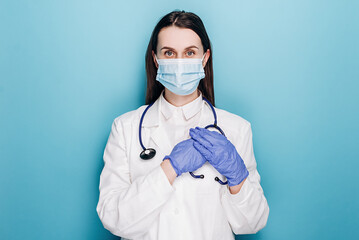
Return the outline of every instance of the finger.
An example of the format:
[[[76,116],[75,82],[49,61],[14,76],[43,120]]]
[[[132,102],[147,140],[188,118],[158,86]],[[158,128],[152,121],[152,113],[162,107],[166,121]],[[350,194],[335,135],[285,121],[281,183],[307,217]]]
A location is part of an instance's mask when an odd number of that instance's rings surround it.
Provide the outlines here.
[[[190,129],[190,135],[193,139],[201,144],[206,148],[209,149],[213,147],[213,145],[204,138],[201,135],[199,130],[194,129]]]
[[[217,140],[222,140],[222,135],[216,132],[211,131],[205,128],[202,128],[196,127],[195,131],[196,131],[198,135],[209,143],[212,147],[219,141]]]
[[[191,128],[190,131],[190,135],[194,140],[201,141],[201,137],[203,142],[204,143],[200,143],[202,144],[206,147],[212,147],[213,145],[209,142],[206,143],[206,139],[203,138],[201,134],[201,132],[198,128],[197,126],[195,129]]]
[[[211,136],[216,137],[225,137],[224,135],[217,131],[219,131],[219,130],[215,128],[210,129],[212,130],[208,129],[204,129],[206,130],[207,130],[207,131]]]
[[[195,141],[193,145],[196,150],[207,160],[210,159],[211,155],[211,152],[203,146],[198,142]]]
[[[201,132],[199,134],[209,142],[213,144],[214,143],[219,141],[217,140],[226,140],[226,137],[219,133],[215,131],[208,130],[208,129],[203,128],[198,130]]]

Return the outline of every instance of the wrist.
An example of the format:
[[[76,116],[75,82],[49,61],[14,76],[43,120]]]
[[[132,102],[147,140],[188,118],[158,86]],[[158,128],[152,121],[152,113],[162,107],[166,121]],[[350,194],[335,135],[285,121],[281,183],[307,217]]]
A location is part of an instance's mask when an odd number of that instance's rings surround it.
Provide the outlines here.
[[[227,178],[228,182],[228,185],[231,186],[235,186],[241,184],[244,180],[245,179],[248,177],[249,173],[247,169],[248,168],[244,168],[243,170],[238,173],[240,174],[235,174],[236,177],[234,178]]]
[[[177,176],[177,174],[172,165],[169,159],[164,159],[160,165],[163,170],[165,173],[170,183],[172,184],[175,179]]]
[[[231,194],[237,194],[241,189],[243,185],[247,178],[245,178],[240,184],[233,186],[229,186],[229,190]]]
[[[167,155],[165,156],[163,161],[167,161],[169,162],[171,167],[172,167],[176,174],[176,176],[179,176],[183,173],[180,170],[177,166],[176,162],[174,161],[173,160],[169,155]]]

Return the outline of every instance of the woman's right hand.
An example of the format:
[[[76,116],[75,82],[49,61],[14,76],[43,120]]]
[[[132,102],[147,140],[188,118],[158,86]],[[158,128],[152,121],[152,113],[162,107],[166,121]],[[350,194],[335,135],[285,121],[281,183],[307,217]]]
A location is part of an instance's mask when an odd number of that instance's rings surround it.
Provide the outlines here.
[[[175,171],[178,177],[179,176],[185,172],[192,172],[196,170],[202,166],[206,161],[206,159],[195,149],[193,145],[194,141],[192,138],[182,141],[175,145],[170,154],[165,156],[162,160],[169,159],[171,163],[171,164]]]

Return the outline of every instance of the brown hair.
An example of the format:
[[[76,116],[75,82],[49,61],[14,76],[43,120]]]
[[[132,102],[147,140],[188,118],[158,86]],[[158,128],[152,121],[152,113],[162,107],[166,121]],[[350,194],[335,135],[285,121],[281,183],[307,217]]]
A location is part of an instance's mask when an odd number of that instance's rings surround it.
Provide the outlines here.
[[[201,40],[203,47],[205,53],[209,49],[210,51],[210,55],[206,64],[204,68],[205,73],[205,77],[199,81],[198,89],[202,92],[202,95],[206,98],[215,106],[213,84],[213,72],[212,59],[213,53],[211,48],[211,44],[203,23],[199,17],[195,14],[190,12],[180,11],[172,11],[166,15],[158,22],[153,31],[147,49],[145,58],[146,64],[147,85],[146,96],[146,104],[149,104],[155,101],[160,95],[164,87],[160,82],[156,81],[157,69],[152,56],[152,51],[157,52],[158,35],[161,29],[172,25],[177,27],[190,29],[197,33]]]

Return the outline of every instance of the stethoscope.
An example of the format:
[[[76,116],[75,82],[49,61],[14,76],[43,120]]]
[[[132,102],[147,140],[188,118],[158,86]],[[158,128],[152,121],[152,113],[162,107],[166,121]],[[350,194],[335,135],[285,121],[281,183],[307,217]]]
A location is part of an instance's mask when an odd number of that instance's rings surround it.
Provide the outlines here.
[[[142,142],[141,131],[143,119],[145,115],[148,110],[154,103],[153,101],[152,103],[148,105],[142,114],[139,125],[139,140],[143,150],[140,154],[141,159],[145,160],[149,160],[153,158],[156,154],[156,150],[152,148],[145,148]],[[214,124],[211,124],[205,127],[205,129],[212,127],[218,129],[221,134],[225,136],[224,132],[223,131],[217,124],[217,118],[215,110],[211,103],[206,98],[202,96],[202,97],[208,104],[210,106],[214,116]],[[203,174],[199,175],[195,175],[193,172],[189,172],[193,178],[199,178],[203,179],[204,175]],[[228,182],[229,181],[223,182],[216,176],[214,180],[219,182],[220,184],[224,185],[228,183]]]

